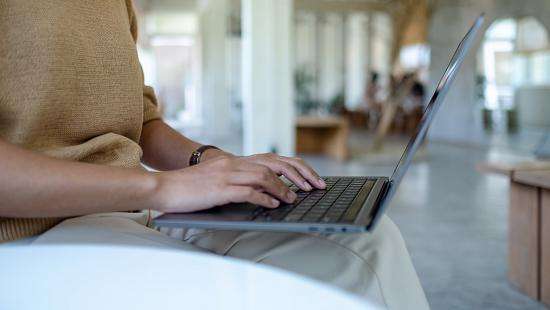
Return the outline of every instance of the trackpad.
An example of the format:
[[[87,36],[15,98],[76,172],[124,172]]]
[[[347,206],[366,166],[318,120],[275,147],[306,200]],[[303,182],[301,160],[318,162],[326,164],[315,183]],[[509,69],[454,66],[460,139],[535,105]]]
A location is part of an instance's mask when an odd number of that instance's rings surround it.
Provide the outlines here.
[[[178,214],[165,214],[163,217],[165,218],[187,220],[200,221],[210,221],[214,220],[219,221],[248,221],[252,220],[256,210],[258,209],[258,206],[250,204],[228,204],[228,205],[217,207],[204,211],[192,213]]]

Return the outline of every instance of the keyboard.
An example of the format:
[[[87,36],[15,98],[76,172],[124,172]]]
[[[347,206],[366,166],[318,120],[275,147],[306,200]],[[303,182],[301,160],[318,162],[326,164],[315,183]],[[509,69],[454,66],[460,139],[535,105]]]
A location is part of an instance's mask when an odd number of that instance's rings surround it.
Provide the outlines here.
[[[375,180],[364,177],[329,177],[324,179],[327,185],[326,189],[307,192],[300,190],[293,184],[290,188],[297,193],[297,198],[295,202],[291,204],[281,204],[281,206],[275,209],[257,208],[253,215],[252,221],[265,222],[314,223],[353,223],[363,204],[353,204],[354,200],[360,194],[366,198],[375,184]]]

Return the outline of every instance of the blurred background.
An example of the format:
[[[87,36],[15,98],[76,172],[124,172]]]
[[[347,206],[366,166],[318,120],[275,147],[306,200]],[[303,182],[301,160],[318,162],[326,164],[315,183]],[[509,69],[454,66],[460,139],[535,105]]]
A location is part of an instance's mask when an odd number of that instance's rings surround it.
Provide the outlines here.
[[[501,171],[520,163],[543,163],[550,154],[550,141],[546,138],[550,127],[550,0],[168,0],[136,0],[140,26],[139,53],[147,84],[155,88],[165,120],[188,136],[204,143],[214,144],[238,154],[270,152],[303,156],[324,175],[386,175],[390,173],[419,121],[424,107],[457,45],[477,16],[485,11],[487,21],[430,131],[428,141],[417,157],[390,210],[390,215],[402,230],[428,298],[434,309],[542,309],[544,300],[544,279],[539,275],[534,293],[521,282],[515,281],[510,265],[510,175]],[[497,169],[501,174],[486,174]]]

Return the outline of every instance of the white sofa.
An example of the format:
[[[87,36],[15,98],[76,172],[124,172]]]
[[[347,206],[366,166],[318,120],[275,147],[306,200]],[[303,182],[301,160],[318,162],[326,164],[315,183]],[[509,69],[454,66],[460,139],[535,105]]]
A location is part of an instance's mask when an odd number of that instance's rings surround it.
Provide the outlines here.
[[[289,309],[378,309],[374,305],[336,289],[310,280],[263,265],[198,253],[141,248],[97,246],[59,246],[0,247],[0,309],[5,310],[25,310],[48,309],[62,310],[85,309],[148,309]]]

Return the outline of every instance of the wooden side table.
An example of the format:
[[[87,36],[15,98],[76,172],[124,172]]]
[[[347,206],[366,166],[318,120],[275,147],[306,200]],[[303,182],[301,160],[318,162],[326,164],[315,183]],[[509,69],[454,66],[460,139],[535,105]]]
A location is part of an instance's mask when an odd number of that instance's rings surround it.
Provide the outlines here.
[[[550,170],[539,170],[537,171],[518,171],[514,173],[511,183],[510,201],[509,254],[509,280],[531,297],[550,305]]]
[[[539,300],[550,306],[550,162],[531,162],[512,165],[500,164],[480,165],[480,170],[487,172],[495,172],[506,175],[510,178],[510,203],[509,218],[508,263],[509,267],[508,274],[509,279],[518,289],[534,299]]]
[[[345,118],[337,117],[299,117],[296,123],[296,149],[297,153],[312,154],[324,154],[343,162],[349,158],[349,150],[348,146],[349,132],[349,123]]]

